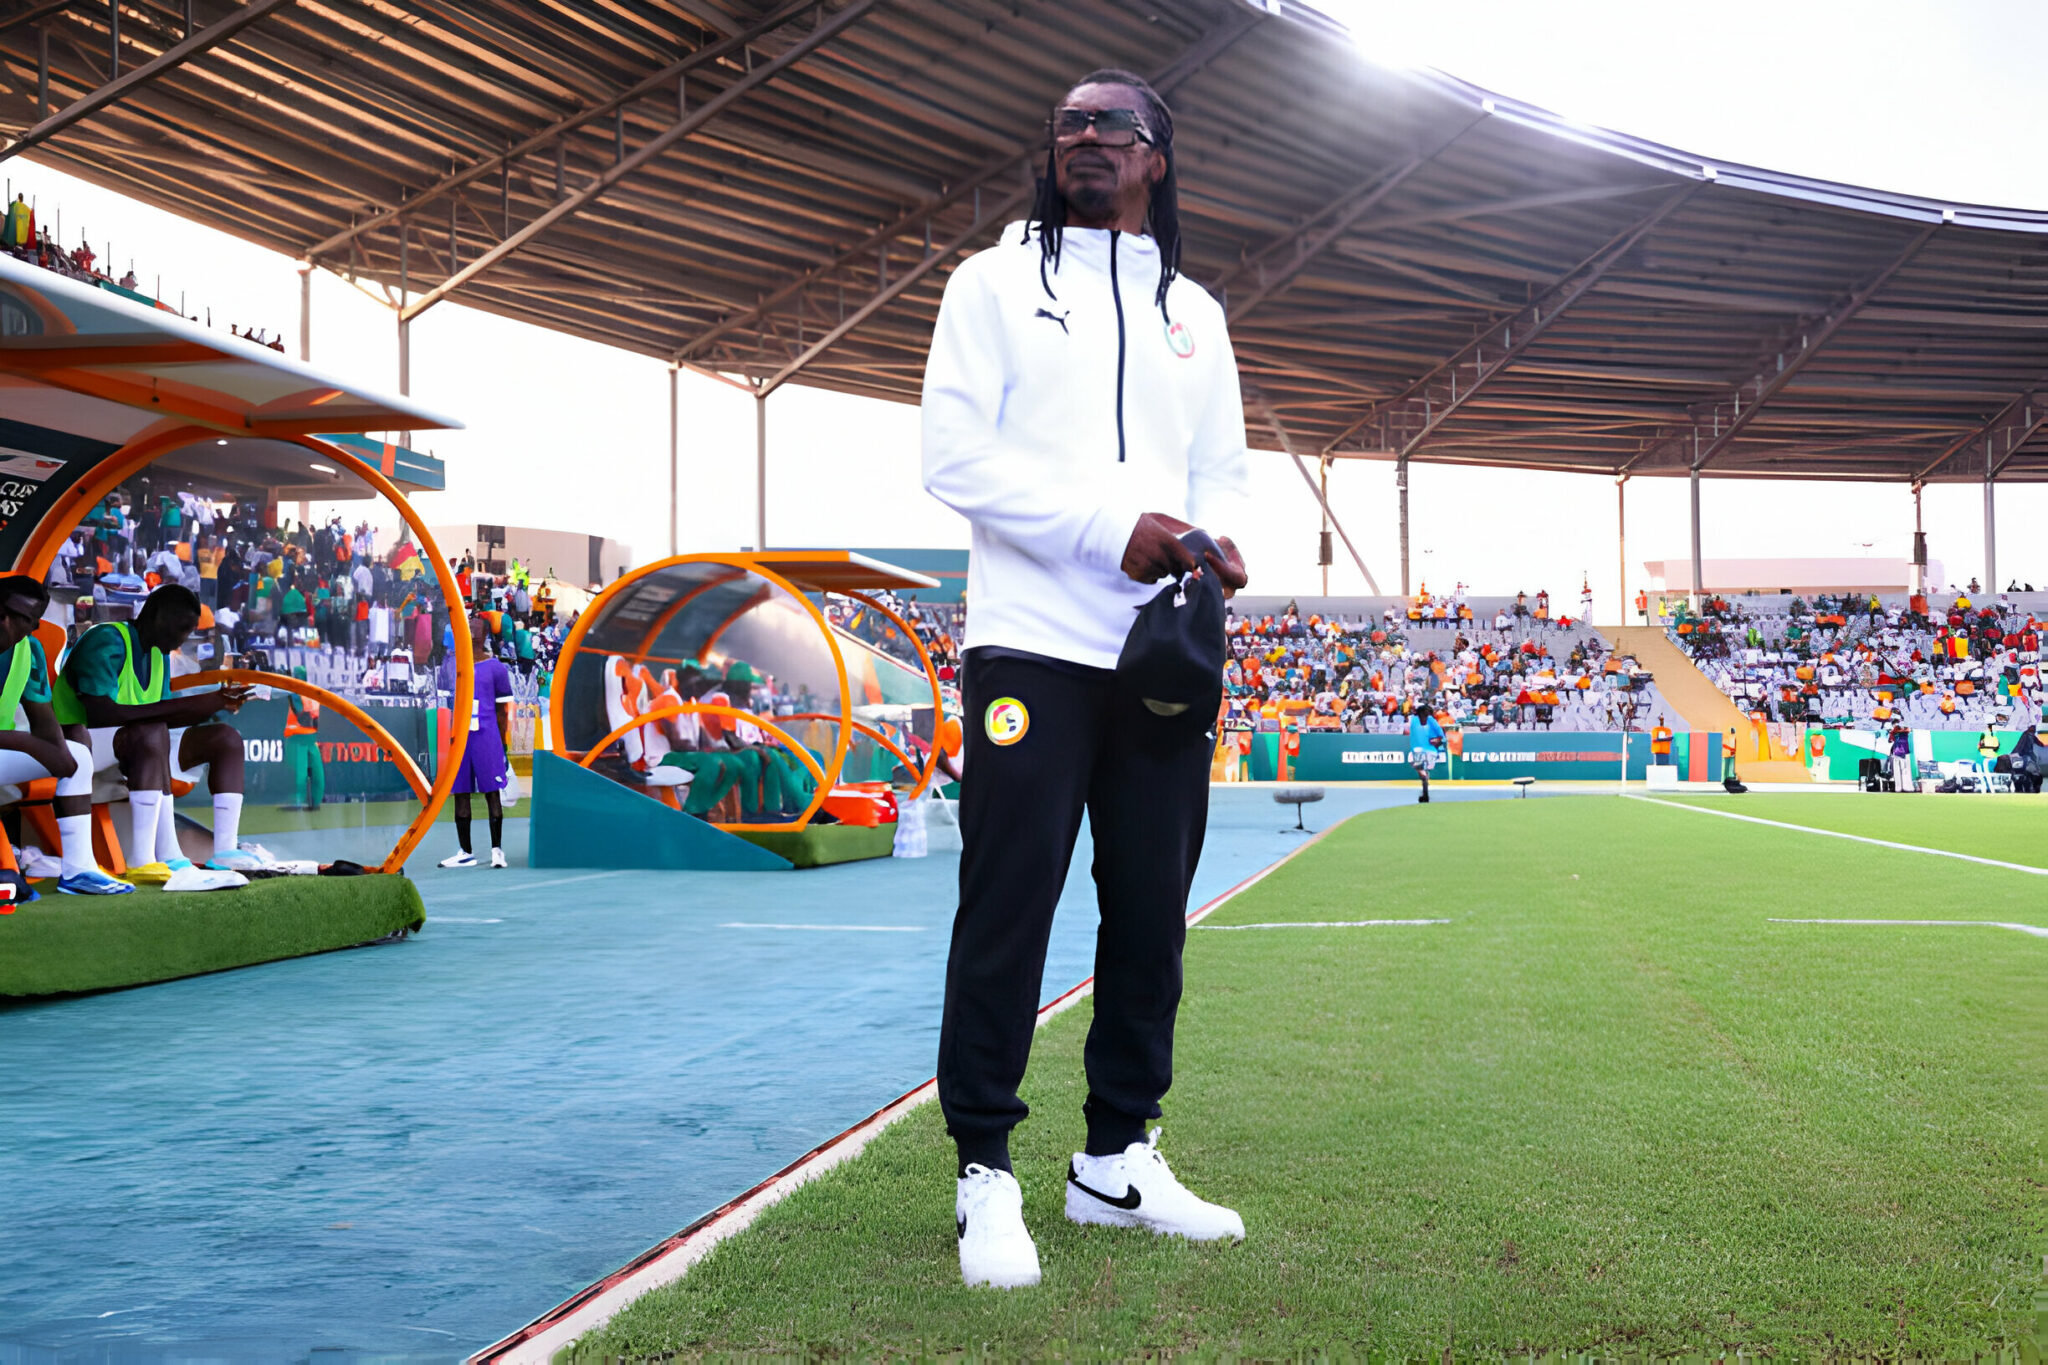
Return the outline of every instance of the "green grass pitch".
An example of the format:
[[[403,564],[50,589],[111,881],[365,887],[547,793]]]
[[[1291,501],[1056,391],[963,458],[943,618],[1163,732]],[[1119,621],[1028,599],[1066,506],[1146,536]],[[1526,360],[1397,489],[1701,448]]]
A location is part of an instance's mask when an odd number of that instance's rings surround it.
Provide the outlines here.
[[[1024,1092],[1034,1111],[1013,1142],[1045,1282],[1008,1294],[959,1285],[952,1222],[952,1156],[934,1104],[884,1132],[861,1157],[792,1195],[674,1284],[643,1297],[577,1350],[579,1360],[663,1353],[1063,1356],[1551,1353],[1962,1356],[2023,1349],[2048,1253],[2048,941],[2003,929],[1771,924],[1782,915],[2048,922],[2048,878],[1720,819],[1644,801],[1591,797],[1405,807],[1354,818],[1218,913],[1209,924],[1446,916],[1449,925],[1190,933],[1175,1090],[1165,1100],[1163,1151],[1192,1189],[1242,1210],[1250,1235],[1241,1246],[1197,1246],[1064,1222],[1064,1161],[1082,1140],[1084,1005],[1041,1030]],[[1707,805],[2021,862],[2041,862],[2048,805],[2032,799],[1751,796]]]

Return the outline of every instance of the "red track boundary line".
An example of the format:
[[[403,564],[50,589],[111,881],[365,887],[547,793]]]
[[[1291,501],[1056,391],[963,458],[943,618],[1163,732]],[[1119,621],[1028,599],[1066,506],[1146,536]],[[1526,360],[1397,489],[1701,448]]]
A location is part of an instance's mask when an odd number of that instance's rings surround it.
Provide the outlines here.
[[[565,1300],[515,1332],[470,1356],[467,1365],[496,1365],[500,1362],[547,1360],[570,1341],[564,1340],[536,1352],[519,1350],[536,1344],[540,1337],[574,1326],[578,1336],[610,1319],[610,1312],[577,1325],[574,1320],[597,1299],[626,1285],[648,1267],[690,1249],[700,1253],[686,1261],[674,1279],[723,1238],[741,1230],[759,1213],[808,1179],[853,1156],[879,1132],[936,1094],[936,1077],[913,1088],[618,1268]],[[1332,825],[1186,915],[1187,924],[1194,925],[1320,840],[1337,826]],[[1039,1027],[1092,992],[1092,974],[1036,1012]],[[857,1143],[851,1152],[841,1152],[850,1142]]]

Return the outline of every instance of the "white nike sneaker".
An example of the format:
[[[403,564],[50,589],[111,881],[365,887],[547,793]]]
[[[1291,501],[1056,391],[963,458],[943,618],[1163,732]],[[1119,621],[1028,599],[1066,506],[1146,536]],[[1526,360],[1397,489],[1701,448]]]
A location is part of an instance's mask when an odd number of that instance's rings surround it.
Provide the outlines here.
[[[189,864],[176,870],[163,884],[164,892],[182,892],[215,891],[248,886],[248,878],[236,870],[194,866]]]
[[[1171,1172],[1157,1146],[1161,1129],[1154,1127],[1146,1142],[1132,1143],[1123,1153],[1100,1158],[1077,1152],[1071,1160],[1066,1189],[1066,1215],[1072,1222],[1144,1229],[1160,1235],[1182,1236],[1194,1241],[1243,1240],[1246,1230],[1237,1212],[1202,1200],[1186,1189]]]
[[[440,861],[439,866],[445,868],[467,868],[479,866],[477,860],[470,851],[459,851]]]
[[[962,1278],[968,1286],[987,1285],[998,1288],[1032,1287],[1041,1281],[1036,1248],[1023,1221],[1021,1188],[1012,1173],[972,1163],[957,1184],[956,1217]]]
[[[490,854],[489,864],[491,868],[500,869],[507,868],[509,864],[505,855],[501,848],[494,847]]]

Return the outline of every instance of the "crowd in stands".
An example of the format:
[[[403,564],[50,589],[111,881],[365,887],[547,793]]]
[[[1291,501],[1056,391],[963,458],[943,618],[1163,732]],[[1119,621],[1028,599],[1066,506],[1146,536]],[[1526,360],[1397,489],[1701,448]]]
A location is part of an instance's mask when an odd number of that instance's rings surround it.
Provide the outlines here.
[[[1318,729],[1356,733],[1402,733],[1416,712],[1480,730],[1646,730],[1662,703],[1650,673],[1629,655],[1616,655],[1580,615],[1553,613],[1548,592],[1485,600],[1468,597],[1462,584],[1448,594],[1431,594],[1426,585],[1412,598],[1375,603],[1372,610],[1326,615],[1291,602],[1278,611],[1227,615],[1229,655],[1225,677],[1225,727],[1256,730]],[[967,604],[920,604],[913,595],[873,594],[914,627],[945,683],[956,679]],[[908,661],[915,661],[893,621],[853,599],[833,599],[826,609],[833,624]],[[1583,593],[1581,612],[1590,608],[1590,593]]]
[[[0,250],[16,259],[90,285],[121,290],[164,311],[177,312],[162,301],[141,296],[132,264],[118,280],[98,267],[99,257],[86,240],[67,252],[48,227],[39,224],[34,206],[25,193],[20,193],[0,213]],[[230,323],[230,334],[278,353],[285,350],[283,339],[261,328],[245,329]],[[207,325],[212,325],[209,311]]]
[[[966,612],[965,602],[921,603],[914,594],[897,594],[884,589],[867,595],[909,624],[926,651],[942,682],[955,682],[960,663],[958,642],[964,637]],[[826,618],[835,626],[912,666],[922,668],[914,649],[886,613],[872,610],[867,603],[854,598],[832,597],[826,603]]]
[[[2021,601],[2022,593],[1983,595],[1974,583],[1960,592],[1936,596],[1866,594],[1711,597],[1693,614],[1682,601],[1669,608],[1665,623],[1672,639],[1721,690],[1750,715],[1773,721],[1875,728],[1978,729],[1990,724],[2029,722],[2042,716],[2040,645],[2048,603]]]
[[[1651,675],[1631,657],[1616,654],[1579,618],[1552,614],[1547,592],[1482,603],[1466,599],[1462,585],[1449,596],[1432,596],[1425,585],[1413,599],[1349,617],[1302,611],[1293,601],[1277,612],[1228,616],[1224,726],[1249,730],[1317,729],[1357,733],[1404,733],[1417,712],[1454,724],[1485,730],[1605,730],[1646,728],[1660,704]]]

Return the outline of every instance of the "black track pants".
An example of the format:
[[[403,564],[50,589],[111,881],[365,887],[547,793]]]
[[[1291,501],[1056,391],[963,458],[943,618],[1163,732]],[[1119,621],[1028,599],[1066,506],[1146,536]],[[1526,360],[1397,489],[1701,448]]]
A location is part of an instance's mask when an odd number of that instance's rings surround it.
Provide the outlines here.
[[[964,674],[965,769],[959,814],[964,850],[948,969],[937,1072],[939,1098],[962,1161],[1007,1168],[1007,1134],[1029,1111],[1018,1096],[1035,1025],[1049,932],[1084,810],[1090,819],[1099,910],[1093,1021],[1087,1042],[1089,1150],[1108,1153],[1139,1139],[1171,1083],[1174,1024],[1181,991],[1187,897],[1205,833],[1212,742],[1201,730],[1166,723],[1116,687],[1113,674],[970,650]],[[1022,707],[1023,733],[1004,745],[991,736],[1015,734]]]

